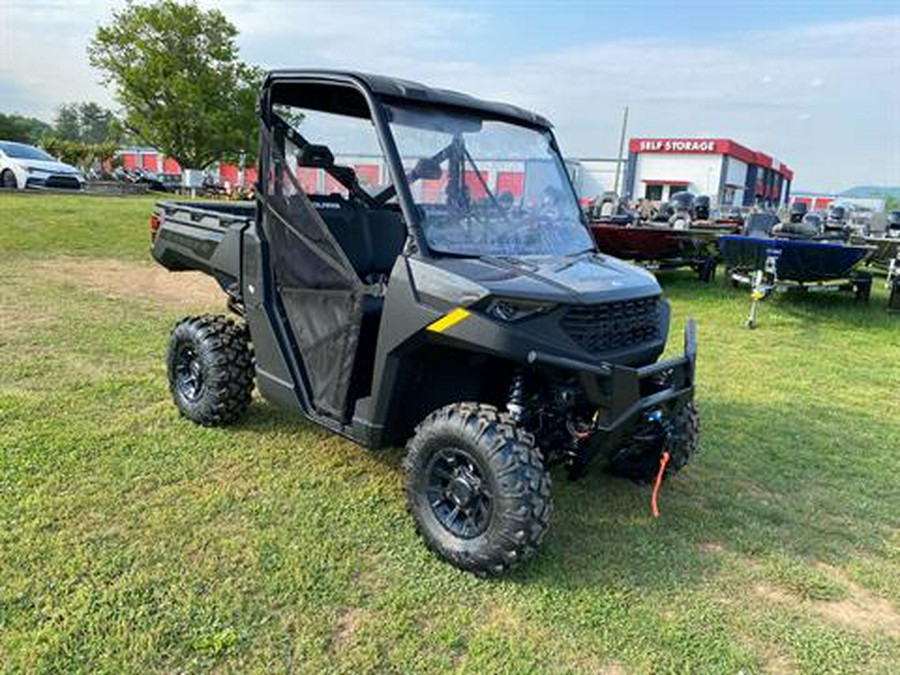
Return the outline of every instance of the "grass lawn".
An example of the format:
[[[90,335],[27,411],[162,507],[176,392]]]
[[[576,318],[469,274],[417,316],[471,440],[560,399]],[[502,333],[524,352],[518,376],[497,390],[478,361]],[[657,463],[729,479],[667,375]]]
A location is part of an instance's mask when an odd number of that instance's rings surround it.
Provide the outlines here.
[[[403,505],[399,450],[372,455],[258,399],[240,425],[226,430],[199,428],[178,417],[166,390],[163,356],[169,328],[184,313],[223,309],[216,294],[153,293],[159,273],[148,257],[149,198],[0,195],[0,670],[14,672],[333,672],[610,673],[637,672],[899,672],[900,651],[900,317],[885,313],[885,292],[877,276],[870,307],[837,297],[776,298],[764,304],[757,332],[743,329],[749,295],[723,283],[701,286],[686,272],[662,276],[678,335],[688,314],[699,320],[702,450],[691,467],[663,487],[660,520],[649,518],[649,491],[595,471],[575,484],[554,472],[555,508],[550,532],[536,560],[504,579],[483,581],[441,563],[418,542]]]

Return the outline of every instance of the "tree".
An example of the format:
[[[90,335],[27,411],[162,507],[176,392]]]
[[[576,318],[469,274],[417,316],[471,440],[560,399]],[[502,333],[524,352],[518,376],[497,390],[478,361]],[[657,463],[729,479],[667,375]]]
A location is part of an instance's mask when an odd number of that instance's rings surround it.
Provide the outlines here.
[[[74,103],[60,105],[54,124],[54,135],[62,140],[73,141],[80,140],[80,128],[78,108],[78,104]]]
[[[113,112],[93,102],[84,103],[69,103],[61,105],[58,109],[54,127],[54,135],[61,140],[94,144],[117,143],[122,140],[123,129],[121,124]]]
[[[5,140],[30,144],[36,144],[41,137],[52,130],[50,125],[40,120],[15,114],[0,114],[0,140]]]
[[[216,161],[245,151],[252,161],[256,149],[255,118],[255,94],[261,79],[261,71],[240,61],[236,44],[237,29],[216,9],[204,11],[193,2],[181,3],[171,0],[158,0],[148,5],[129,4],[122,10],[113,13],[111,22],[99,27],[88,48],[91,64],[103,73],[105,83],[114,86],[125,113],[125,126],[142,141],[157,148],[187,168],[204,168]]]

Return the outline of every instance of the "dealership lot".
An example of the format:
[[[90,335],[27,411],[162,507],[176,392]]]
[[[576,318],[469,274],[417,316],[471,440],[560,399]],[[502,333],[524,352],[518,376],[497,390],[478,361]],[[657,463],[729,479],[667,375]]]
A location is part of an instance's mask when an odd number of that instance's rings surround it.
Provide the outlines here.
[[[0,317],[0,532],[0,657],[12,670],[164,670],[175,661],[190,669],[370,672],[404,670],[438,672],[455,666],[475,672],[615,672],[623,670],[890,672],[900,660],[900,505],[897,494],[900,366],[896,358],[897,315],[887,314],[879,276],[868,307],[830,297],[775,298],[767,308],[766,331],[743,330],[746,295],[723,284],[700,285],[686,271],[660,275],[678,332],[689,314],[700,323],[699,401],[704,423],[701,452],[689,469],[662,488],[660,520],[648,516],[648,489],[614,480],[595,470],[578,483],[554,472],[556,502],[551,533],[533,564],[500,581],[481,581],[442,564],[421,547],[406,524],[398,451],[370,455],[256,399],[245,422],[230,430],[200,429],[177,417],[166,392],[161,359],[170,326],[185,313],[220,310],[216,295],[191,277],[161,276],[146,254],[152,199],[1,194]]]

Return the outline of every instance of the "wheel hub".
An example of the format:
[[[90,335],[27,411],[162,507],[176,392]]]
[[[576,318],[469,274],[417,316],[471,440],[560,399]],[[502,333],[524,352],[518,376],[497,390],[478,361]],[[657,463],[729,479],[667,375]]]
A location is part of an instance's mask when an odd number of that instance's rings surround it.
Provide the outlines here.
[[[454,477],[449,484],[447,490],[448,495],[460,507],[465,508],[469,506],[475,498],[478,490],[480,481],[463,469],[458,469]]]
[[[493,496],[485,482],[478,464],[468,452],[458,449],[444,449],[435,455],[429,468],[426,492],[433,514],[443,527],[456,536],[464,538],[473,538],[487,529],[492,511]]]
[[[177,352],[174,365],[176,385],[178,392],[189,401],[194,401],[198,399],[202,391],[204,382],[202,364],[191,346],[185,344]]]

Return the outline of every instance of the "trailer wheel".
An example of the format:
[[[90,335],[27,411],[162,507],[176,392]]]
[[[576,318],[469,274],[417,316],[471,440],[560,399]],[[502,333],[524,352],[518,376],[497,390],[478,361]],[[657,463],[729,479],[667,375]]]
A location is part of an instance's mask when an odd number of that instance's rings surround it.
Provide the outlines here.
[[[235,422],[249,405],[253,388],[254,363],[247,326],[237,324],[230,318],[218,314],[184,318],[173,328],[167,354],[167,367],[170,390],[174,401],[181,414],[193,421],[204,426],[223,426]]]
[[[532,435],[518,428],[509,417],[492,406],[474,403],[461,403],[446,406],[430,414],[417,428],[407,447],[407,455],[403,463],[406,474],[407,504],[419,534],[430,549],[454,566],[481,576],[500,575],[533,556],[548,527],[551,509],[550,480]]]
[[[664,475],[667,477],[679,472],[687,464],[698,449],[699,441],[699,414],[695,404],[691,402],[670,418],[669,422],[672,432],[665,449],[671,454]],[[613,474],[641,484],[652,482],[658,472],[663,449],[658,445],[649,445],[642,443],[636,438],[613,456],[607,466],[607,471]]]
[[[888,311],[900,311],[900,277],[891,280],[890,294],[889,296],[888,307]]]
[[[698,280],[704,283],[712,283],[715,279],[717,267],[717,263],[714,257],[706,257],[698,265],[697,270]]]
[[[868,303],[871,295],[872,278],[871,274],[861,272],[856,275],[853,281],[853,284],[855,300],[862,303]]]

